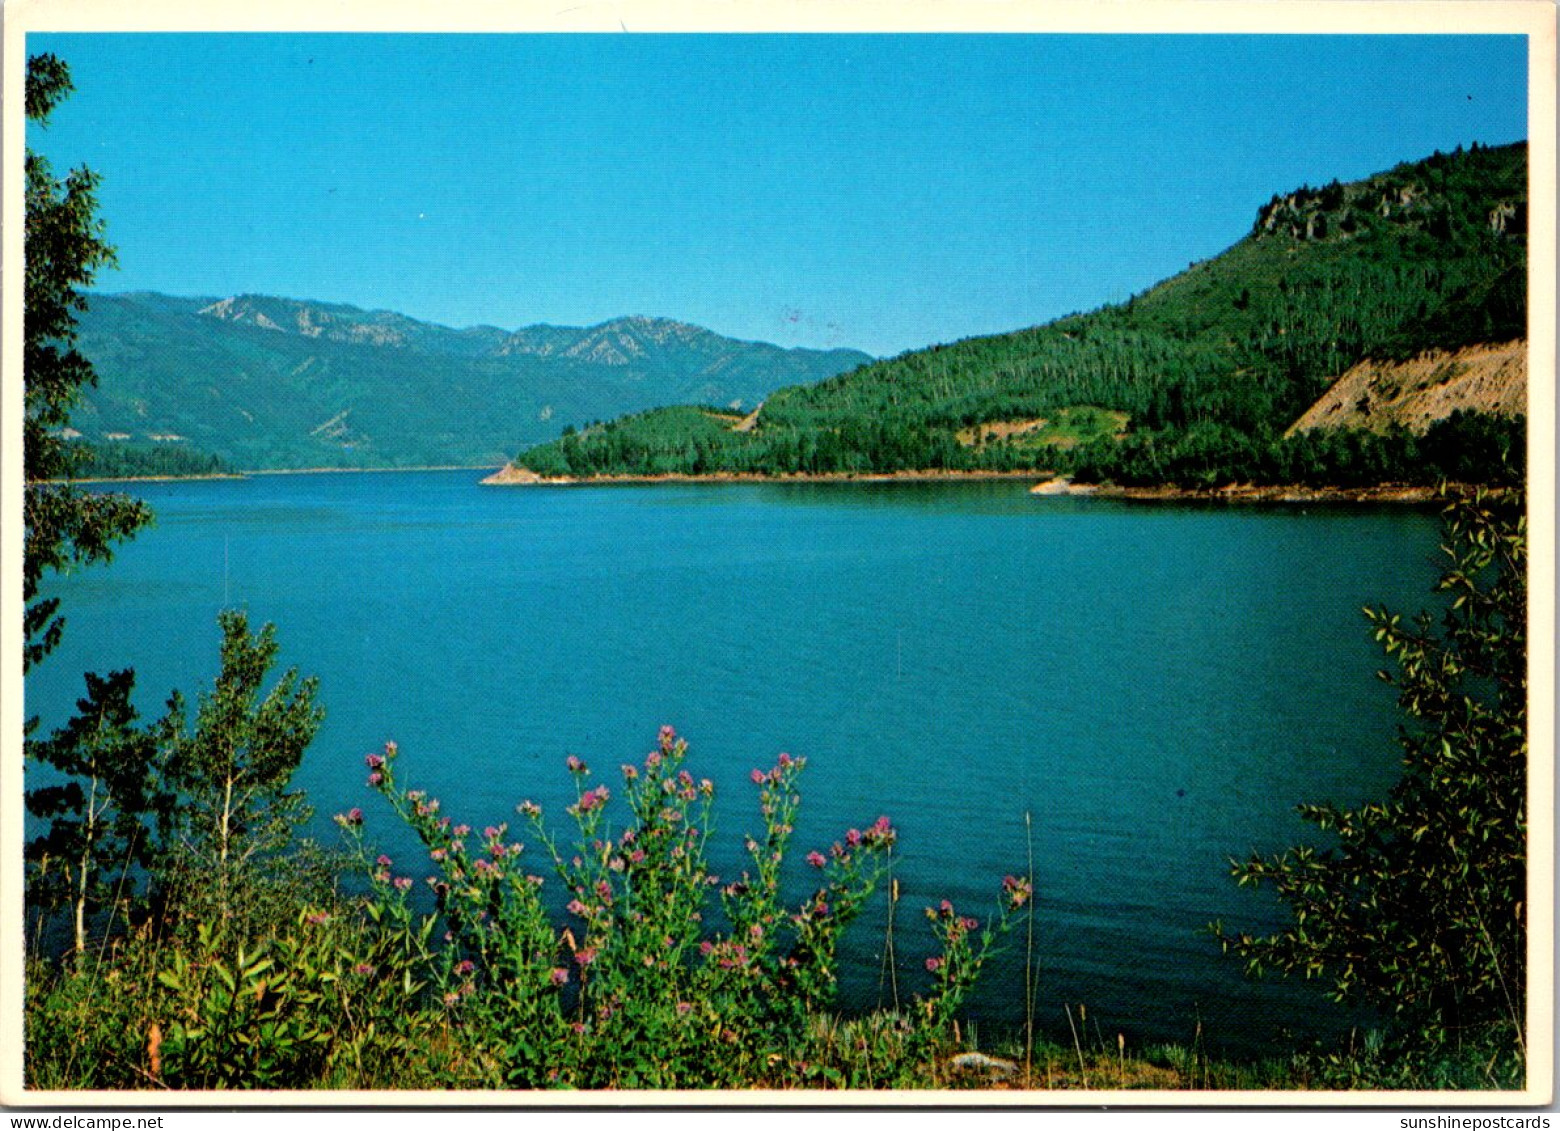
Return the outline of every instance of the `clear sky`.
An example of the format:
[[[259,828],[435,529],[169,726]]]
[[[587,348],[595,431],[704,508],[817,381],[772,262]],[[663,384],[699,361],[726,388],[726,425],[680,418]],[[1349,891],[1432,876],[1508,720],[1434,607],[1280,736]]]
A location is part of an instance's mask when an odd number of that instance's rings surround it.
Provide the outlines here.
[[[70,64],[78,90],[29,141],[62,167],[86,162],[102,175],[101,204],[121,265],[100,275],[98,288],[219,296],[248,292],[353,303],[453,325],[587,324],[626,314],[663,315],[782,345],[849,345],[880,354],[1032,324],[1125,297],[1237,241],[1272,192],[1364,175],[1461,144],[1501,144],[1526,137],[1526,47],[1522,37],[1208,36],[94,35],[31,34],[28,51],[53,50]]]

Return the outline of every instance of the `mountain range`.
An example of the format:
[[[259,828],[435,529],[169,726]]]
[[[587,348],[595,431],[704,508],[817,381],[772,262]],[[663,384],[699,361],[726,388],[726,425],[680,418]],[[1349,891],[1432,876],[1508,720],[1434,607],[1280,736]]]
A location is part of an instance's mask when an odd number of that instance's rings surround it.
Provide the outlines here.
[[[873,360],[861,351],[796,349],[728,338],[701,327],[661,318],[625,317],[586,327],[531,325],[512,331],[485,325],[456,329],[387,311],[261,295],[195,298],[144,293],[92,293],[80,318],[79,349],[94,365],[99,381],[72,413],[73,430],[95,446],[186,448],[215,456],[236,469],[497,465],[516,450],[558,436],[561,429],[669,403],[690,402],[746,411],[778,386],[822,380]]]

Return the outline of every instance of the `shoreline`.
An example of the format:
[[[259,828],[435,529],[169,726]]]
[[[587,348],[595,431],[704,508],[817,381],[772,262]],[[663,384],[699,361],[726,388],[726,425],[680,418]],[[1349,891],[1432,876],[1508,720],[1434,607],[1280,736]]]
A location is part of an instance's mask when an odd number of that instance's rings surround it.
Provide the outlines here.
[[[301,475],[310,474],[352,474],[463,471],[490,471],[500,465],[485,464],[481,465],[439,465],[380,468],[353,468],[319,467],[288,469],[256,469],[194,475],[176,475],[113,477],[95,477],[42,481],[49,483],[78,484],[185,482],[229,480],[242,480],[257,476]]]
[[[776,476],[747,472],[723,472],[703,474],[621,475],[586,477],[547,477],[509,465],[480,482],[485,486],[518,487],[573,487],[675,484],[808,483],[906,483],[973,480],[1031,480],[1031,495],[1050,497],[1091,497],[1140,502],[1309,503],[1399,503],[1420,505],[1435,502],[1439,496],[1437,487],[1392,483],[1363,487],[1315,487],[1291,484],[1281,485],[1228,484],[1218,488],[1183,488],[1175,485],[1133,486],[1110,484],[1076,484],[1063,477],[1036,471],[928,470],[881,473],[792,473]],[[1471,485],[1452,483],[1449,487],[1458,493],[1472,493]]]

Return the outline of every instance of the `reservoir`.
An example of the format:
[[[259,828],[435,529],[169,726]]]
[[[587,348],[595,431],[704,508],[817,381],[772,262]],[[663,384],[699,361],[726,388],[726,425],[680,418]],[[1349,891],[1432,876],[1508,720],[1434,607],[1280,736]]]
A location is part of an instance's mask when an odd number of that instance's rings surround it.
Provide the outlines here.
[[[1409,614],[1429,605],[1438,567],[1436,514],[1412,508],[1207,506],[1030,496],[1025,482],[825,483],[481,488],[479,472],[259,476],[239,481],[134,484],[158,520],[104,565],[54,583],[68,621],[62,646],[27,679],[28,710],[52,730],[82,692],[81,672],[135,667],[142,716],[153,719],[175,687],[193,701],[217,673],[217,611],[233,606],[277,627],[282,664],[318,677],[326,719],[295,780],[314,804],[313,836],[337,844],[330,814],[361,805],[369,837],[399,861],[417,858],[409,836],[364,783],[363,755],[397,741],[401,781],[442,800],[443,812],[477,828],[503,821],[528,840],[516,803],[535,799],[563,839],[574,792],[564,759],[578,755],[616,793],[621,763],[641,761],[666,723],[690,741],[689,770],[716,783],[711,859],[724,878],[741,874],[743,835],[763,830],[749,773],[785,753],[808,759],[789,869],[797,902],[809,889],[805,855],[886,814],[900,832],[892,863],[900,894],[889,950],[887,891],[880,890],[845,937],[842,1009],[904,1003],[927,984],[931,938],[923,909],[945,900],[986,922],[1007,874],[1032,873],[1037,893],[1032,951],[1021,919],[966,1008],[985,1038],[1022,1024],[1027,951],[1039,1028],[1070,1043],[1066,1007],[1086,1006],[1091,1040],[1193,1044],[1231,1056],[1275,1055],[1360,1021],[1323,999],[1319,984],[1249,981],[1206,932],[1210,921],[1256,931],[1282,922],[1282,907],[1229,879],[1229,857],[1281,850],[1312,835],[1293,810],[1301,801],[1355,803],[1383,795],[1397,775],[1397,708],[1360,610],[1379,603]]]

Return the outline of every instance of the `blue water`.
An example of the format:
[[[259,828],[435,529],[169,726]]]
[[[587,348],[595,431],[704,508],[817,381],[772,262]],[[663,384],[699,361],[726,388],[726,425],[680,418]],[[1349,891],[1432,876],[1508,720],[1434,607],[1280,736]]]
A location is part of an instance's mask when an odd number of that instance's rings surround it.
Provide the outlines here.
[[[364,785],[362,755],[396,739],[402,775],[443,800],[444,811],[477,827],[513,817],[515,803],[530,797],[557,812],[573,797],[563,759],[577,753],[617,785],[617,766],[643,755],[665,722],[691,740],[690,769],[717,782],[716,867],[737,870],[743,833],[760,829],[749,769],[770,766],[780,750],[808,758],[796,855],[821,846],[886,812],[900,830],[894,980],[883,977],[885,901],[875,901],[851,932],[844,1004],[868,1007],[925,986],[929,938],[921,908],[945,898],[984,919],[1006,874],[1027,871],[1029,814],[1038,900],[1035,962],[1041,1027],[1066,1037],[1065,1003],[1083,1003],[1107,1040],[1204,1042],[1246,1056],[1350,1024],[1313,986],[1249,982],[1202,929],[1214,918],[1247,928],[1275,922],[1276,906],[1228,879],[1228,857],[1289,846],[1308,832],[1292,811],[1301,800],[1358,801],[1384,792],[1396,774],[1396,713],[1359,611],[1368,602],[1414,611],[1428,603],[1438,529],[1433,515],[1403,509],[1193,507],[1031,497],[1018,482],[483,489],[471,473],[284,476],[138,487],[159,518],[108,567],[83,570],[59,586],[69,621],[63,646],[27,681],[28,709],[55,726],[80,692],[80,672],[135,666],[143,714],[154,717],[173,687],[192,698],[216,674],[217,610],[231,605],[278,626],[283,663],[319,677],[327,719],[297,777],[317,808],[316,833],[333,841],[329,814],[360,804],[379,843],[409,858],[409,842]],[[1023,1018],[1022,934],[970,1004],[986,1033]]]

